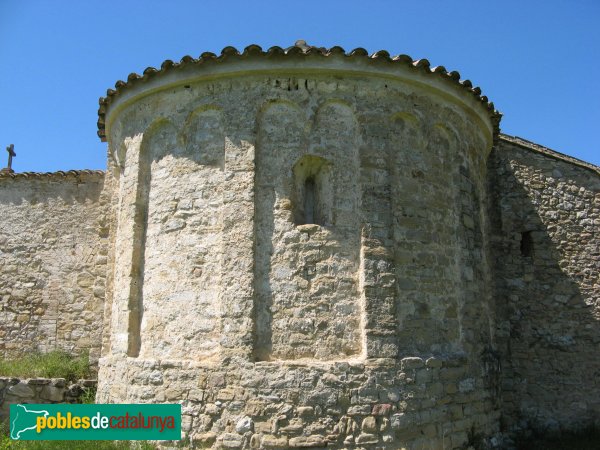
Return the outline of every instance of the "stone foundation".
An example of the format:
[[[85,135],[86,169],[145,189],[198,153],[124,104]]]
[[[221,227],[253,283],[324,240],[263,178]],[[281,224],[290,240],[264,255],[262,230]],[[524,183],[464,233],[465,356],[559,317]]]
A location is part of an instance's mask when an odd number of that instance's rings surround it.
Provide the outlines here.
[[[415,448],[440,449],[458,448],[468,442],[473,433],[488,437],[498,431],[500,413],[495,400],[488,390],[495,382],[498,373],[485,372],[483,364],[460,358],[443,360],[432,357],[426,360],[415,357],[398,361],[348,362],[306,365],[289,363],[259,362],[233,366],[209,367],[182,361],[101,360],[100,379],[120,379],[122,383],[110,385],[103,382],[98,393],[97,402],[110,402],[117,398],[122,402],[179,403],[183,405],[182,431],[198,446],[220,448],[280,448],[313,447],[343,448],[369,446],[384,449]]]
[[[55,378],[51,379],[45,378],[22,379],[13,377],[0,377],[0,422],[8,419],[10,414],[10,404],[39,404],[62,403],[81,403],[81,399],[88,389],[96,390],[97,380],[80,380],[75,383],[69,383],[63,378]]]

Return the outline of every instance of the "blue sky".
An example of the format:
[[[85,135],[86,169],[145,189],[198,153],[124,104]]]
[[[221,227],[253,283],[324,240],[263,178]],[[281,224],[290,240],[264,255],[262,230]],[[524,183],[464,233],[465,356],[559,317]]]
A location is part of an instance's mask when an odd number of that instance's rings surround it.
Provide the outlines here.
[[[96,136],[98,98],[118,80],[168,59],[177,60],[187,54],[196,57],[206,50],[217,53],[228,44],[241,49],[249,44],[290,46],[299,38],[318,46],[364,47],[372,53],[383,48],[394,54],[404,53],[459,72],[479,86],[504,115],[501,125],[502,132],[522,137],[600,166],[599,140],[600,124],[600,0],[500,1],[293,1],[134,1],[0,0],[0,167],[6,164],[5,146],[14,142],[17,155],[13,167],[18,171],[48,171],[105,167],[106,147]]]

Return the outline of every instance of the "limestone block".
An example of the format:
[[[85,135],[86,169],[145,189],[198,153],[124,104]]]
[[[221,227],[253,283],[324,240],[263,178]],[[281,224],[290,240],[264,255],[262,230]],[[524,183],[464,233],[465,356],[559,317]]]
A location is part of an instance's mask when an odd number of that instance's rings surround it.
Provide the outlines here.
[[[319,435],[311,435],[309,436],[303,436],[290,438],[288,442],[289,446],[293,448],[303,448],[318,447],[322,447],[326,445],[326,443],[323,437]]]
[[[347,412],[348,416],[366,415],[370,415],[371,413],[371,409],[372,409],[370,405],[356,405],[350,407]]]
[[[313,415],[314,413],[314,408],[310,406],[303,406],[297,408],[297,412],[300,417],[309,417]]]
[[[374,434],[362,433],[357,437],[356,442],[358,444],[374,444],[378,442],[379,442],[379,440],[378,436]]]
[[[261,435],[257,434],[255,434],[251,436],[250,441],[250,448],[260,448],[261,439]]]
[[[46,400],[54,402],[59,402],[63,401],[65,393],[65,388],[58,388],[54,386],[49,386],[45,385],[40,394],[40,398]]]
[[[377,430],[377,423],[375,417],[371,416],[370,416],[363,419],[362,424],[362,430],[365,432],[369,433],[376,432]]]
[[[36,395],[33,389],[23,382],[19,382],[19,383],[11,386],[7,389],[8,394],[18,397],[23,398],[32,398]]]
[[[385,416],[389,415],[393,408],[391,404],[375,404],[377,405],[373,405],[372,414],[376,416]]]
[[[425,366],[423,359],[418,357],[408,357],[402,359],[402,370],[419,369]]]
[[[199,443],[200,445],[207,446],[212,444],[216,441],[217,435],[216,433],[212,432],[208,432],[206,433],[194,434],[191,439],[193,443]]]
[[[240,435],[232,433],[224,433],[222,436],[222,441],[221,443],[223,448],[241,448],[243,444],[243,437]]]
[[[253,422],[251,418],[247,416],[246,416],[239,419],[236,424],[236,432],[242,434],[252,430],[253,428]]]
[[[410,427],[416,423],[415,416],[410,414],[404,413],[396,413],[391,416],[391,425],[392,429],[397,430],[401,430],[406,429]]]
[[[288,448],[288,438],[283,436],[279,437],[272,435],[264,435],[261,441],[263,448]]]

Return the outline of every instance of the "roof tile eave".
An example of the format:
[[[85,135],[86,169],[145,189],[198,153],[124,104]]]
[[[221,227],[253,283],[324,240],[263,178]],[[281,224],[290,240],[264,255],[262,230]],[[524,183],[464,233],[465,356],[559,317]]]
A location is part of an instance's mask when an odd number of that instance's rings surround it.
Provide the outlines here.
[[[481,95],[481,89],[473,85],[470,80],[460,80],[460,74],[456,71],[448,72],[444,66],[431,67],[427,59],[414,60],[408,55],[390,56],[389,52],[382,50],[376,52],[369,56],[368,52],[362,48],[356,48],[347,53],[342,47],[334,46],[329,49],[322,47],[310,46],[305,41],[299,40],[292,46],[284,49],[278,46],[273,46],[266,50],[255,44],[248,45],[241,53],[234,47],[228,46],[223,49],[219,55],[209,52],[204,52],[196,59],[186,55],[178,63],[171,60],[165,60],[158,69],[151,67],[146,68],[141,76],[136,73],[129,74],[126,81],[118,80],[115,84],[115,89],[108,89],[106,96],[99,99],[98,122],[98,135],[102,141],[106,142],[105,117],[108,105],[126,88],[172,69],[191,64],[202,64],[208,61],[221,62],[229,58],[245,58],[249,56],[260,56],[269,57],[273,56],[318,55],[326,57],[336,54],[351,58],[366,58],[373,61],[384,61],[396,64],[402,64],[430,75],[437,75],[463,88],[481,102],[488,111],[493,126],[494,142],[496,142],[500,131],[499,124],[502,115],[486,97]]]
[[[50,172],[16,172],[0,171],[0,179],[17,178],[64,178],[72,176],[77,177],[94,175],[99,176],[104,176],[106,171],[100,170],[92,170],[84,169],[82,170],[74,170]]]

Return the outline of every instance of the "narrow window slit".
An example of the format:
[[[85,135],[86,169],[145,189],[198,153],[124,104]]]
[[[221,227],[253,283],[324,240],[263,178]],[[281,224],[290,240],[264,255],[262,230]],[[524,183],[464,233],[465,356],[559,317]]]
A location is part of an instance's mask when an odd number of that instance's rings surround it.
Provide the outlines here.
[[[521,238],[520,247],[521,255],[524,257],[533,257],[534,247],[531,231],[526,231],[521,233]]]
[[[315,211],[315,201],[316,193],[315,180],[312,176],[305,179],[304,194],[304,202],[305,224],[315,224]]]
[[[293,207],[292,218],[295,225],[308,225],[331,226],[332,220],[331,213],[333,201],[332,194],[333,191],[331,183],[330,171],[331,165],[323,158],[313,155],[305,155],[297,161],[293,168],[293,190],[291,193],[291,198]]]

